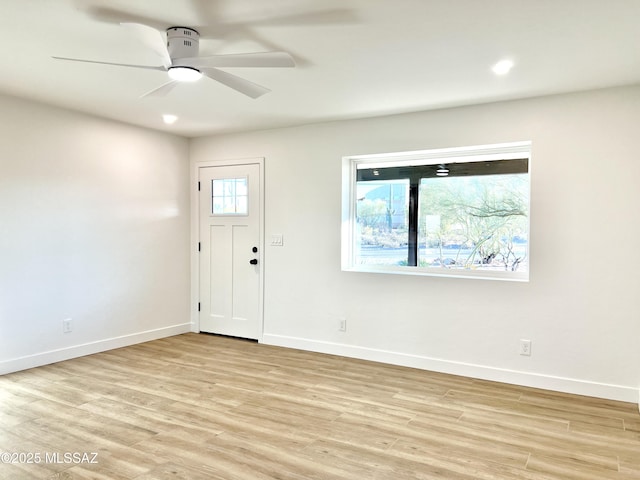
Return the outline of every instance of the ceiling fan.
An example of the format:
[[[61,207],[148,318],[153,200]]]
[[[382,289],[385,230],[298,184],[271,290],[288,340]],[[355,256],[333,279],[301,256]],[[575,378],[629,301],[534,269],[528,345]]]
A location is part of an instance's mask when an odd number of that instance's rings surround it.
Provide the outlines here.
[[[120,23],[122,27],[131,31],[157,56],[161,64],[157,66],[116,63],[55,56],[53,59],[161,71],[168,73],[170,81],[146,93],[141,97],[165,95],[179,83],[196,81],[203,76],[210,78],[252,98],[257,98],[269,92],[270,89],[218,69],[228,67],[295,67],[295,62],[291,55],[285,52],[271,52],[198,56],[200,34],[194,28],[174,26],[166,29],[166,43],[161,32],[152,27],[138,23]]]

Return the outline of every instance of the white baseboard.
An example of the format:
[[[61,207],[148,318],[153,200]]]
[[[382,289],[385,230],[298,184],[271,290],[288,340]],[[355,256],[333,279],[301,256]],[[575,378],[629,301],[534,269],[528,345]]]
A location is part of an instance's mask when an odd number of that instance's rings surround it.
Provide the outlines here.
[[[185,323],[167,327],[111,338],[36,354],[2,361],[0,363],[0,375],[6,374],[70,359],[136,344],[189,332],[190,332],[192,327],[191,323]]]
[[[634,403],[638,402],[640,409],[640,400],[638,388],[606,384],[587,381],[498,368],[389,351],[368,348],[344,344],[319,341],[302,338],[268,334],[264,334],[262,343],[270,345],[279,346],[355,358],[403,366],[450,374],[543,389]]]

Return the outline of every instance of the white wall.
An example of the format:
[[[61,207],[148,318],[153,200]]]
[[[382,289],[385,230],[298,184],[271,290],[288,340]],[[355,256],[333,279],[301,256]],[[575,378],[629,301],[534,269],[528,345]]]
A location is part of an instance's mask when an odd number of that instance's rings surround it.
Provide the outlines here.
[[[189,330],[189,184],[188,143],[186,139],[116,123],[8,97],[0,98],[0,374],[49,362]],[[73,332],[63,334],[61,321],[72,317]]]
[[[284,247],[267,247],[265,254],[265,342],[353,356],[533,386],[637,402],[640,379],[639,258],[635,243],[640,238],[639,205],[640,156],[635,142],[640,124],[640,87],[631,87],[478,106],[196,139],[191,142],[191,162],[254,157],[266,157],[266,236],[283,233]],[[531,266],[529,283],[356,273],[340,271],[341,156],[510,142],[532,140]],[[518,339],[532,339],[532,357],[518,356]],[[347,317],[347,332],[338,332],[338,318]]]

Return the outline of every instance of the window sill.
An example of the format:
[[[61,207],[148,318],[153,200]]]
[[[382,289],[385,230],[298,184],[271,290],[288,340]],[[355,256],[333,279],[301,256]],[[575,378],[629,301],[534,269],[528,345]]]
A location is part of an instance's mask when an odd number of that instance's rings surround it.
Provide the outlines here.
[[[520,282],[529,282],[529,276],[527,272],[515,272],[457,269],[420,267],[400,266],[361,265],[343,267],[341,271],[350,272],[403,275],[454,278],[507,281]]]

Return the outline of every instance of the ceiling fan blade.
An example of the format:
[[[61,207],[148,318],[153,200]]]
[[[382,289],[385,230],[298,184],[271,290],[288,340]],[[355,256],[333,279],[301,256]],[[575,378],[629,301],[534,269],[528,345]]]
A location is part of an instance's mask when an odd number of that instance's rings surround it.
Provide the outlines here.
[[[136,23],[146,25],[156,29],[162,31],[171,26],[171,25],[157,18],[130,13],[126,11],[113,8],[94,6],[96,7],[89,7],[87,10],[88,15],[94,19],[102,22],[115,24],[128,23]]]
[[[161,97],[166,95],[180,82],[172,80],[140,96],[140,98],[144,98],[150,96]]]
[[[90,60],[73,58],[54,56],[51,57],[57,60],[60,60],[77,62],[95,64],[116,66],[132,68],[152,70],[163,71],[163,72],[167,70],[164,66],[150,66],[144,65],[128,64],[108,62]]]
[[[245,33],[254,27],[271,26],[296,26],[351,25],[361,22],[354,10],[341,8],[316,11],[307,11],[297,10],[274,15],[268,11],[258,9],[252,10],[253,14],[245,15],[240,20],[223,22],[217,13],[197,17],[209,20],[196,27],[202,38],[225,38],[236,32],[241,32]],[[205,3],[211,0],[191,0]]]
[[[172,64],[170,56],[167,49],[166,40],[160,32],[154,28],[144,24],[136,23],[121,23],[122,27],[131,32],[148,48],[160,59],[165,68],[169,68]]]
[[[229,54],[176,59],[175,65],[185,65],[197,68],[215,67],[295,67],[295,62],[292,56],[285,52],[265,52],[261,53]]]
[[[358,18],[353,10],[344,8],[332,9],[308,12],[303,11],[288,13],[276,16],[265,16],[261,18],[255,18],[243,23],[246,25],[254,26],[301,25],[307,25],[311,26],[318,25],[330,25],[353,24],[357,22]]]
[[[229,87],[254,99],[272,91],[267,88],[256,84],[240,77],[231,74],[214,68],[204,67],[202,71],[204,75]]]
[[[221,14],[223,0],[190,0],[190,2],[196,18],[201,19],[207,24],[211,25],[214,24],[219,23],[219,19]]]

